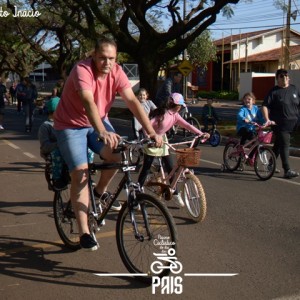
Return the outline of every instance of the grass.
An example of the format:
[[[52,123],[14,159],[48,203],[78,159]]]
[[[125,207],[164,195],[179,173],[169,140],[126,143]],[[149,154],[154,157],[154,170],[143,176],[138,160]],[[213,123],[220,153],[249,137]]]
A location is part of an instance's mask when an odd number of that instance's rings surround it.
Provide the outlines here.
[[[228,121],[220,121],[217,126],[222,136],[229,136],[233,137],[236,136],[236,124],[235,120],[230,120]],[[114,118],[124,119],[127,120],[131,120],[133,116],[129,109],[123,108],[117,108],[113,107],[109,113],[109,117]],[[293,147],[300,148],[300,127],[298,127],[298,130],[292,134],[291,142],[291,146]],[[199,116],[195,115],[195,116],[200,122]]]

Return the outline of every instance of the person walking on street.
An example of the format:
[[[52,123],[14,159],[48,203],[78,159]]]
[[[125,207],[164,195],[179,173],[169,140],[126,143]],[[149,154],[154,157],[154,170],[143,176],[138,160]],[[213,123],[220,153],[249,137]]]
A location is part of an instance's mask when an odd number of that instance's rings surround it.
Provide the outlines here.
[[[26,83],[25,78],[22,78],[20,82],[17,84],[16,89],[17,107],[17,112],[20,116],[22,108],[23,104],[23,100],[24,102],[26,98]]]
[[[11,100],[11,104],[14,105],[16,101],[16,84],[14,81],[13,84],[10,86],[9,91],[10,96]]]
[[[5,98],[7,91],[6,87],[3,83],[1,79],[0,82],[0,130],[4,130],[3,123],[4,116],[5,104]]]
[[[277,69],[276,74],[277,86],[273,87],[266,97],[262,105],[262,112],[268,125],[271,119],[276,124],[272,126],[274,131],[275,139],[273,150],[277,158],[280,155],[282,163],[282,167],[284,170],[284,178],[290,179],[299,176],[299,172],[292,170],[289,163],[289,150],[291,133],[295,130],[299,119],[300,97],[299,91],[296,86],[289,83],[290,80],[288,71],[284,69]]]
[[[23,109],[25,113],[25,132],[31,132],[32,128],[33,115],[34,103],[37,98],[38,95],[37,90],[34,84],[32,84],[30,78],[29,80],[29,76],[24,78],[25,86],[25,96],[22,102]]]
[[[156,134],[148,118],[133,91],[130,82],[121,67],[116,63],[117,55],[117,45],[113,40],[103,37],[97,41],[92,56],[76,64],[73,68],[65,83],[61,98],[54,116],[54,126],[60,152],[68,167],[71,177],[70,197],[78,225],[81,247],[86,250],[98,250],[98,244],[91,234],[88,225],[88,210],[89,202],[87,150],[88,146],[93,152],[98,153],[105,162],[117,162],[121,160],[120,154],[113,153],[113,149],[117,147],[120,137],[114,130],[108,119],[108,114],[117,93],[122,97],[127,106],[142,125],[148,135],[154,139],[156,146],[161,147],[163,138]],[[104,201],[108,196],[107,187],[118,170],[103,170],[94,191],[95,196]],[[115,210],[120,210],[120,203],[114,203]]]
[[[154,103],[158,107],[165,104],[168,100],[168,98],[171,94],[172,93],[181,93],[182,95],[182,87],[181,82],[183,77],[181,73],[180,72],[176,72],[173,77],[174,78],[169,77],[166,79],[158,91],[156,95]]]

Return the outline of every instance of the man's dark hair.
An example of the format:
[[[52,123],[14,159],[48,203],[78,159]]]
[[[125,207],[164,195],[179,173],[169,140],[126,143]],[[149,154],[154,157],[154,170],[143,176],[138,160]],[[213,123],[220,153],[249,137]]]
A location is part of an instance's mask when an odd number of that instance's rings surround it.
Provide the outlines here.
[[[103,36],[99,38],[98,38],[95,44],[95,51],[96,51],[100,50],[103,44],[108,44],[113,45],[117,50],[117,45],[115,41],[112,39],[108,37],[104,36]]]
[[[276,78],[278,78],[278,76],[282,74],[287,75],[288,73],[289,72],[285,69],[281,68],[282,69],[278,69],[276,72]]]

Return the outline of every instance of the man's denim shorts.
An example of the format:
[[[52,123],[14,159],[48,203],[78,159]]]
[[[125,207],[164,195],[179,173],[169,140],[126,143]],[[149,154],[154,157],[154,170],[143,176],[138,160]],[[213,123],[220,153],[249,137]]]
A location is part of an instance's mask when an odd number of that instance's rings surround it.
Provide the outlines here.
[[[97,154],[99,154],[105,143],[97,141],[98,135],[95,130],[91,127],[85,127],[83,128],[70,129],[60,130],[55,130],[56,134],[58,146],[62,156],[68,167],[69,171],[71,171],[75,168],[83,164],[87,164],[88,160],[87,151],[88,147]],[[104,119],[106,120],[102,120],[106,130],[111,132],[115,132],[114,128],[113,128],[108,119]]]

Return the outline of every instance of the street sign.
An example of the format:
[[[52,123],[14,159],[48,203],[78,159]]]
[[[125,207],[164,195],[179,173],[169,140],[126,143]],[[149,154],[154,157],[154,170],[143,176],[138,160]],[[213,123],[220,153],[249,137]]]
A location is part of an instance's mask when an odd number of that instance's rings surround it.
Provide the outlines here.
[[[183,60],[181,64],[178,67],[179,71],[185,76],[186,76],[192,71],[194,67],[193,66],[189,61],[185,60]]]

